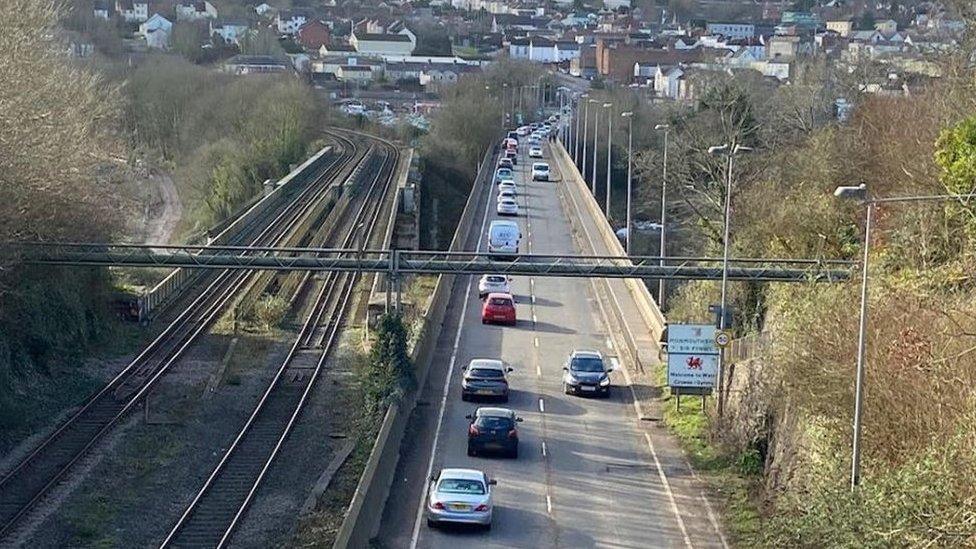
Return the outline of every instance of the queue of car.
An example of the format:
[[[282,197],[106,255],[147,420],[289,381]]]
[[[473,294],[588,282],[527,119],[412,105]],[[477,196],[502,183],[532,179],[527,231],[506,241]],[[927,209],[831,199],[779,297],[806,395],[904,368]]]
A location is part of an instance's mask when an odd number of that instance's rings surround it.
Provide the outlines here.
[[[436,527],[443,523],[473,524],[490,530],[493,516],[492,491],[497,482],[482,470],[465,468],[445,468],[431,476],[426,516],[428,526]],[[498,454],[515,459],[519,453],[519,424],[522,420],[513,409],[485,405],[468,415],[467,456]],[[528,157],[535,159],[543,158],[542,145],[556,120],[551,116],[548,122],[523,126],[507,134],[493,180],[497,189],[496,212],[499,216],[517,216],[519,212],[514,172],[517,165],[520,138],[528,138]],[[510,395],[509,373],[514,370],[500,359],[478,358],[470,361],[461,371],[461,398],[464,402],[485,399],[507,403]],[[564,369],[563,383],[565,393],[609,395],[609,371],[598,351],[572,351]],[[481,319],[483,324],[517,325],[516,301],[512,293],[510,276],[499,274],[485,274],[478,280],[478,296],[482,301]],[[489,259],[513,258],[519,254],[522,233],[517,221],[498,219],[490,222],[487,237]],[[549,165],[544,162],[533,162],[530,171],[532,181],[549,181]]]

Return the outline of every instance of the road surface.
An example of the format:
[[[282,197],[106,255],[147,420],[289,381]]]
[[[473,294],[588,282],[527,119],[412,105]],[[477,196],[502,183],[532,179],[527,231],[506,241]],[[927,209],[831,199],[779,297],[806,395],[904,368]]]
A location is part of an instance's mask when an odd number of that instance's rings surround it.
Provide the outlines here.
[[[681,454],[661,451],[654,446],[663,434],[638,418],[626,377],[619,370],[611,375],[613,387],[610,399],[574,397],[562,393],[561,376],[564,359],[573,348],[592,348],[611,356],[602,310],[596,303],[591,283],[584,279],[521,277],[513,281],[519,323],[514,327],[482,326],[476,280],[458,279],[421,404],[403,443],[397,476],[384,512],[380,536],[384,546],[420,548],[497,547],[566,548],[589,547],[644,548],[655,547],[723,547],[724,540]],[[510,378],[512,393],[508,406],[525,419],[520,428],[520,454],[517,460],[466,456],[467,415],[480,404],[460,400],[460,370],[471,358],[500,358],[516,368]],[[490,532],[451,528],[430,529],[421,515],[428,471],[443,467],[469,467],[483,469],[496,479],[494,524]],[[559,188],[561,182],[530,182],[531,159],[521,157],[516,171],[524,252],[534,253],[576,253]],[[484,248],[484,231],[494,216],[494,187],[476,218],[482,227],[467,249]]]

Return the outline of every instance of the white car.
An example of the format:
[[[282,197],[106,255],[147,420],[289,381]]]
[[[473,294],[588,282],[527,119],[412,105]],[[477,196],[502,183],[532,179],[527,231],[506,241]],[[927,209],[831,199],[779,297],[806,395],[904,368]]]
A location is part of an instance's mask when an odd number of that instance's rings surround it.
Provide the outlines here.
[[[511,190],[513,194],[517,194],[516,188],[516,184],[511,180],[506,180],[501,182],[498,186],[499,191],[506,190]]]
[[[507,199],[514,201],[516,196],[514,190],[510,189],[499,190],[498,196],[496,202],[500,202]]]
[[[511,279],[504,275],[499,275],[485,274],[480,279],[478,285],[479,298],[484,299],[489,293],[500,293],[511,294],[511,289],[510,285]]]
[[[532,177],[533,181],[549,181],[550,170],[548,164],[544,162],[537,162],[532,164]]]
[[[529,157],[534,158],[543,158],[543,151],[541,147],[535,146],[529,149]]]
[[[486,529],[491,529],[493,507],[492,496],[492,488],[497,483],[482,471],[473,469],[446,468],[431,477],[426,513],[428,527],[436,527],[442,523],[476,524]]]
[[[508,198],[503,199],[499,200],[496,207],[496,211],[498,215],[518,215],[518,207],[517,203],[514,199]]]

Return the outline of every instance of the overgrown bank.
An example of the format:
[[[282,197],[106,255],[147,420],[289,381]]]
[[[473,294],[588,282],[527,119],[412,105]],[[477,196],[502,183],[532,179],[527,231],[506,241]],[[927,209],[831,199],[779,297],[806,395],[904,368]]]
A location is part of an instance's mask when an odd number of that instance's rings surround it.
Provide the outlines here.
[[[714,473],[717,487],[730,497],[725,519],[740,546],[880,547],[901,546],[970,546],[976,544],[976,399],[971,387],[976,383],[976,287],[973,283],[975,208],[970,200],[941,203],[878,206],[873,235],[861,484],[855,492],[850,489],[854,369],[857,342],[859,281],[829,285],[768,285],[733,283],[730,287],[737,335],[762,334],[765,342],[751,358],[732,367],[728,413],[720,420],[711,406],[706,417],[695,411],[669,412],[668,420],[704,471]],[[707,155],[708,146],[736,141],[754,148],[754,153],[737,157],[733,177],[732,256],[857,259],[862,243],[864,209],[833,197],[836,186],[865,183],[872,197],[976,192],[976,124],[972,119],[976,98],[971,68],[947,57],[945,77],[910,97],[858,97],[853,118],[842,124],[833,119],[824,82],[799,78],[790,86],[769,90],[762,83],[732,77],[699,82],[701,93],[693,108],[649,111],[671,124],[670,187],[676,194],[670,215],[677,219],[673,255],[721,256],[724,196],[725,160]],[[666,312],[670,322],[713,322],[708,306],[719,301],[718,284],[697,281],[674,289]],[[662,136],[649,135],[640,159],[643,207],[659,208]]]

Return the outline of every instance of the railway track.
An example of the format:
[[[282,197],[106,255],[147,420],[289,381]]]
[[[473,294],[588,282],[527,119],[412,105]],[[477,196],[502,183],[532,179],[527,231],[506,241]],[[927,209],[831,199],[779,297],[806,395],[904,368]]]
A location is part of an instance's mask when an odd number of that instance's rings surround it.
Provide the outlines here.
[[[153,386],[222,313],[242,288],[246,287],[254,273],[223,271],[202,280],[203,291],[193,297],[180,314],[127,366],[15,466],[0,477],[0,540],[11,534],[16,527],[98,442],[108,432],[130,411],[134,408]],[[273,216],[263,227],[250,230],[245,242],[252,246],[277,245],[302,223],[336,181],[341,181],[351,166],[365,160],[369,154],[345,134],[335,133],[334,138],[342,149],[333,160],[322,167],[313,179]]]
[[[343,317],[351,301],[351,296],[360,274],[346,272],[330,272],[315,294],[312,307],[289,351],[253,412],[227,451],[163,542],[161,547],[225,547],[250,505],[262,481],[282,446],[308,398],[315,383],[337,341]],[[381,142],[382,146],[366,193],[353,216],[345,221],[341,248],[367,247],[376,226],[380,212],[392,185],[399,156],[398,150],[389,143]],[[303,285],[315,280],[306,278]],[[306,351],[310,348],[315,349],[314,354]]]

